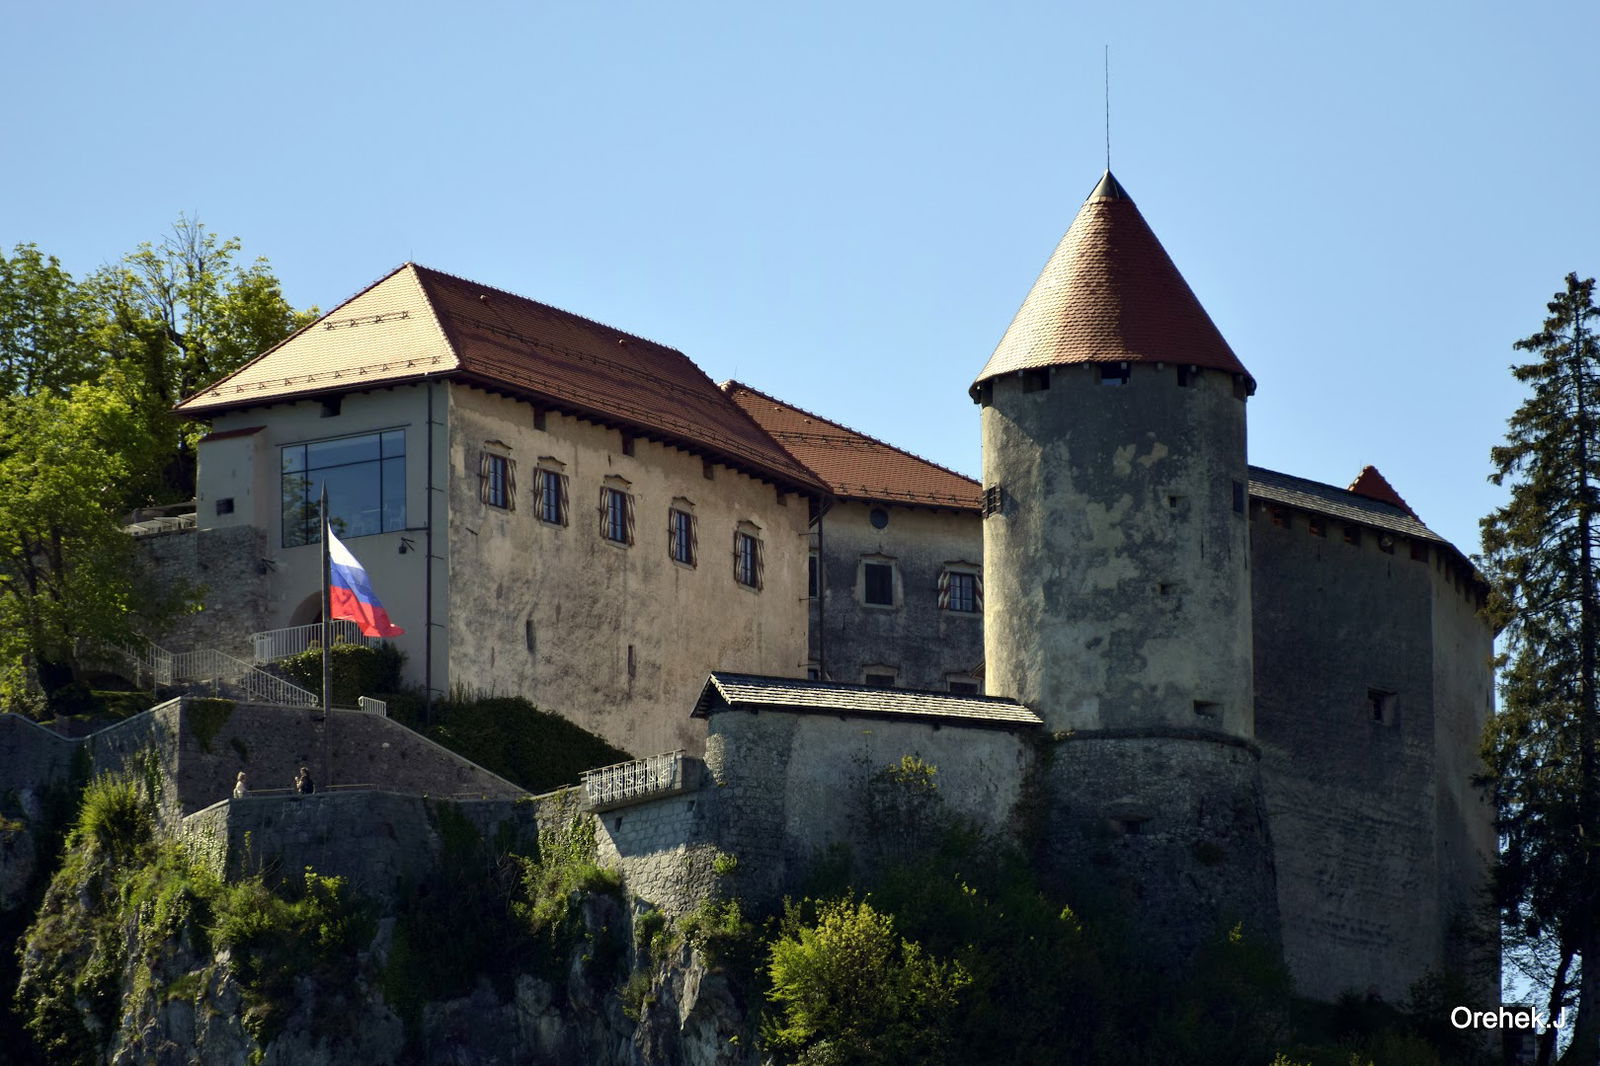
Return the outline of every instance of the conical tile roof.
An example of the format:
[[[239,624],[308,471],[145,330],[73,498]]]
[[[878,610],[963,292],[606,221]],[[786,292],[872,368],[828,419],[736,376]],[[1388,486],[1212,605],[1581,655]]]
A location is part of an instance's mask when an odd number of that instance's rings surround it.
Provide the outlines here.
[[[1401,509],[1414,518],[1419,517],[1375,466],[1366,465],[1355,480],[1349,485],[1347,491],[1372,499],[1388,503]]]
[[[1254,381],[1224,339],[1120,183],[1108,170],[1090,195],[1052,255],[972,388],[990,378],[1028,368],[1095,362],[1157,362],[1204,367],[1246,376],[1253,391]]]

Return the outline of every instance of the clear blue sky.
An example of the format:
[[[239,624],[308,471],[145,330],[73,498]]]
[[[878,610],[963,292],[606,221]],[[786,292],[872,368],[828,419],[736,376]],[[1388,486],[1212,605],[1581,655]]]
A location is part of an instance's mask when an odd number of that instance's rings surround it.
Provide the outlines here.
[[[717,380],[731,376],[970,474],[979,473],[977,414],[965,391],[1104,165],[1102,46],[1111,46],[1112,166],[1260,386],[1250,406],[1252,462],[1340,485],[1374,462],[1435,530],[1474,552],[1478,518],[1497,503],[1486,460],[1517,400],[1510,342],[1534,331],[1566,271],[1600,272],[1595,105],[1600,7],[1577,3],[838,3],[187,3],[9,3],[0,14],[0,246],[31,240],[80,275],[161,233],[183,211],[271,260],[292,303],[329,308],[407,258],[532,297],[682,348]]]

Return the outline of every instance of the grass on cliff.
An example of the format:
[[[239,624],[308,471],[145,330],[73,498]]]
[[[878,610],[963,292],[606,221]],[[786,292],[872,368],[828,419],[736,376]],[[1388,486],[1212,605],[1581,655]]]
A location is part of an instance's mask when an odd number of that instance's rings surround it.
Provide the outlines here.
[[[210,984],[223,965],[239,980],[245,1028],[263,1044],[276,1033],[294,1002],[295,981],[301,977],[319,978],[334,987],[349,985],[357,950],[370,942],[375,926],[370,908],[355,900],[342,880],[305,871],[304,878],[273,885],[259,875],[228,884],[193,856],[182,842],[159,832],[155,815],[156,797],[146,776],[102,775],[85,788],[76,821],[67,837],[63,858],[22,945],[23,966],[16,997],[42,1062],[63,1066],[100,1062],[128,1004],[193,994]]]

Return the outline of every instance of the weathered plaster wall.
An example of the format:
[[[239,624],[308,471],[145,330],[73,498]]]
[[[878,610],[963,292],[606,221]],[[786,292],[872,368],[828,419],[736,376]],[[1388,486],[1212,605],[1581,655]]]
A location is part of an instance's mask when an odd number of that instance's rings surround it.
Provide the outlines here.
[[[1274,524],[1270,509],[1254,506],[1251,521],[1254,580],[1257,737],[1263,753],[1262,771],[1277,856],[1280,908],[1286,916],[1284,954],[1302,993],[1329,1001],[1348,989],[1399,1001],[1416,979],[1445,961],[1437,850],[1439,786],[1433,567],[1413,560],[1404,542],[1386,554],[1373,530],[1364,530],[1358,545],[1344,542],[1342,523],[1327,522],[1327,537],[1312,534],[1304,514],[1290,513],[1287,526]],[[1394,693],[1393,722],[1376,721],[1368,690]]]
[[[260,427],[258,432],[201,443],[199,458],[197,516],[202,555],[209,540],[226,543],[223,531],[257,530],[259,549],[247,572],[231,571],[259,590],[249,594],[262,602],[240,612],[218,610],[195,617],[195,626],[210,633],[204,644],[240,640],[255,628],[278,628],[309,623],[320,616],[320,548],[315,544],[284,547],[282,527],[281,448],[289,445],[398,429],[406,431],[406,531],[341,538],[362,563],[392,619],[407,632],[394,642],[407,656],[405,677],[415,683],[423,682],[426,615],[427,444],[428,390],[434,390],[434,485],[442,491],[448,476],[444,430],[446,387],[434,381],[342,396],[337,415],[327,415],[321,400],[307,400],[221,414],[212,422],[215,435]],[[433,685],[442,692],[448,689],[447,654],[441,636],[449,608],[443,561],[449,554],[448,530],[440,508],[434,527],[434,581],[432,615],[435,625]],[[232,514],[217,514],[218,500],[233,499]],[[410,543],[401,555],[402,537]]]
[[[812,633],[812,659],[823,660],[828,680],[862,682],[866,666],[894,668],[899,687],[946,690],[951,674],[969,678],[983,658],[983,612],[967,613],[938,609],[939,574],[949,566],[981,574],[983,548],[981,520],[976,513],[841,500],[822,519],[820,570],[823,597],[813,603],[813,614],[821,616]],[[895,602],[892,608],[865,604],[861,564],[867,556],[876,561],[892,561],[895,568]],[[881,530],[871,525],[870,514],[877,507],[887,513],[888,524]]]
[[[1156,958],[1181,958],[1198,944],[1242,922],[1246,933],[1276,942],[1280,934],[1278,904],[1273,876],[1273,841],[1262,796],[1257,754],[1250,743],[1207,731],[1158,735],[1156,731],[1073,732],[1050,742],[1044,761],[1049,810],[1044,851],[1047,873],[1091,902],[1105,902],[1139,922],[1139,934]]]
[[[453,525],[450,576],[456,606],[450,617],[451,681],[471,688],[526,696],[542,708],[562,714],[638,756],[678,748],[699,752],[704,728],[687,715],[709,672],[719,669],[793,677],[804,676],[808,502],[720,465],[706,478],[700,457],[641,437],[627,455],[619,432],[549,411],[543,430],[535,428],[531,405],[454,385],[450,388],[450,512]],[[635,501],[635,544],[623,547],[600,536],[598,496],[607,476],[624,478]],[[479,500],[479,453],[490,441],[501,443],[516,465],[516,509],[493,508]],[[569,484],[569,520],[564,527],[539,521],[534,494],[536,466],[546,457],[561,462]],[[759,527],[764,561],[764,587],[756,592],[734,580],[733,536],[740,521]],[[672,561],[668,552],[668,509],[678,500],[688,500],[698,523],[698,559],[692,567]]]
[[[1008,832],[1032,752],[1027,740],[1014,732],[921,723],[764,711],[758,714],[730,712],[711,715],[705,761],[711,780],[702,793],[711,809],[705,813],[709,837],[738,860],[738,892],[769,902],[797,888],[817,857],[836,845],[868,850],[884,842],[862,838],[864,833],[884,830],[869,817],[869,786],[873,777],[910,754],[934,766],[939,802],[944,809],[991,831]],[[895,825],[889,832],[900,835],[916,827]]]
[[[1003,512],[984,519],[986,692],[1020,699],[1056,730],[1139,726],[1206,727],[1248,738],[1252,731],[1249,560],[1246,517],[1233,509],[1235,486],[1246,486],[1245,405],[1229,375],[1207,371],[1190,387],[1178,386],[1176,368],[1139,364],[1125,386],[1101,385],[1093,365],[1053,367],[1050,388],[1026,392],[1019,377],[996,378],[982,417],[985,486],[1003,492]]]

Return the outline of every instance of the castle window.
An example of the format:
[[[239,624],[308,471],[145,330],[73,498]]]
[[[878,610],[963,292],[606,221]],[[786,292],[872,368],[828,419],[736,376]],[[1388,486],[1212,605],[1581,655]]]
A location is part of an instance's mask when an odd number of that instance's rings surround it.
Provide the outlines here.
[[[1114,386],[1126,385],[1130,378],[1130,369],[1128,364],[1124,362],[1115,364],[1097,364],[1098,380],[1101,385]]]
[[[678,501],[679,505],[669,509],[668,533],[669,557],[675,562],[692,567],[696,564],[697,554],[697,533],[695,516],[687,509],[687,501]]]
[[[892,561],[864,561],[861,570],[862,603],[871,606],[894,607],[896,602],[895,591],[895,567]]]
[[[1376,724],[1391,726],[1397,724],[1397,697],[1394,692],[1370,687],[1367,691],[1367,701],[1372,721]]]
[[[1410,558],[1414,561],[1426,563],[1429,557],[1429,550],[1427,544],[1420,540],[1412,539],[1409,546],[1410,550]]]
[[[940,574],[938,590],[938,605],[940,609],[959,613],[976,614],[982,612],[982,578],[974,571],[946,569]]]
[[[1198,717],[1210,720],[1221,719],[1222,706],[1219,702],[1195,700],[1193,704],[1194,714]]]
[[[1270,517],[1272,525],[1282,528],[1289,528],[1291,523],[1290,513],[1287,508],[1273,506],[1270,510]]]
[[[1003,490],[1000,485],[984,487],[983,495],[982,514],[985,517],[1001,514],[1003,510]]]
[[[1177,373],[1177,383],[1179,387],[1190,387],[1194,386],[1200,375],[1199,367],[1178,365],[1176,369]]]
[[[621,436],[621,446],[622,454],[626,456],[631,456],[635,455],[635,439],[632,434],[624,433]]]
[[[734,575],[737,583],[744,587],[760,591],[763,583],[763,565],[760,540],[751,530],[755,529],[750,523],[741,523],[748,528],[737,530],[734,535]]]
[[[1236,481],[1232,481],[1232,504],[1234,512],[1243,515],[1245,512],[1246,495],[1245,486],[1242,482]]]
[[[1320,537],[1325,537],[1326,533],[1326,521],[1322,516],[1312,515],[1308,517],[1307,529],[1309,534]]]
[[[1361,542],[1361,527],[1354,525],[1345,525],[1343,533],[1343,538],[1346,543],[1355,546],[1359,546]]]
[[[808,598],[815,599],[819,594],[819,554],[815,551],[811,551],[808,557]]]
[[[606,486],[600,490],[599,514],[601,535],[606,540],[619,545],[633,545],[635,538],[634,507],[632,494],[618,487]]]
[[[714,480],[715,474],[715,466],[712,460],[708,459],[702,459],[702,473],[705,480]]]
[[[897,670],[892,667],[870,666],[863,669],[863,684],[874,687],[889,688],[895,687],[897,682]]]
[[[546,412],[543,408],[535,406],[533,410],[533,426],[536,430],[543,431],[547,429],[547,417]]]
[[[342,409],[342,396],[333,396],[323,400],[321,406],[321,413],[320,417],[327,418],[340,416]]]
[[[506,510],[514,510],[515,494],[514,471],[514,461],[507,456],[493,451],[485,450],[480,453],[480,501],[491,507]]]
[[[554,464],[555,460],[541,460],[541,465],[535,469],[535,492],[538,502],[537,516],[540,521],[553,525],[564,526],[568,524],[569,506],[567,476],[546,463]]]
[[[1111,819],[1112,828],[1116,832],[1125,836],[1144,835],[1145,829],[1145,823],[1150,820],[1147,816],[1139,815],[1130,815]]]
[[[959,675],[947,675],[946,681],[947,689],[951,694],[959,694],[976,695],[980,694],[980,686],[978,681],[968,675],[961,674]]]
[[[887,510],[881,507],[874,507],[869,513],[869,521],[873,528],[880,530],[885,529],[889,523],[889,514]]]
[[[1026,393],[1048,390],[1050,386],[1050,369],[1046,367],[1027,369],[1022,372],[1022,390]]]
[[[215,501],[215,514],[220,515],[225,515],[234,513],[234,498],[229,497],[225,498],[221,498]]]
[[[402,530],[406,528],[405,431],[399,429],[290,445],[280,448],[281,529],[284,548],[319,542],[320,536],[319,500],[323,486],[328,488],[330,516],[335,531],[342,539]]]

